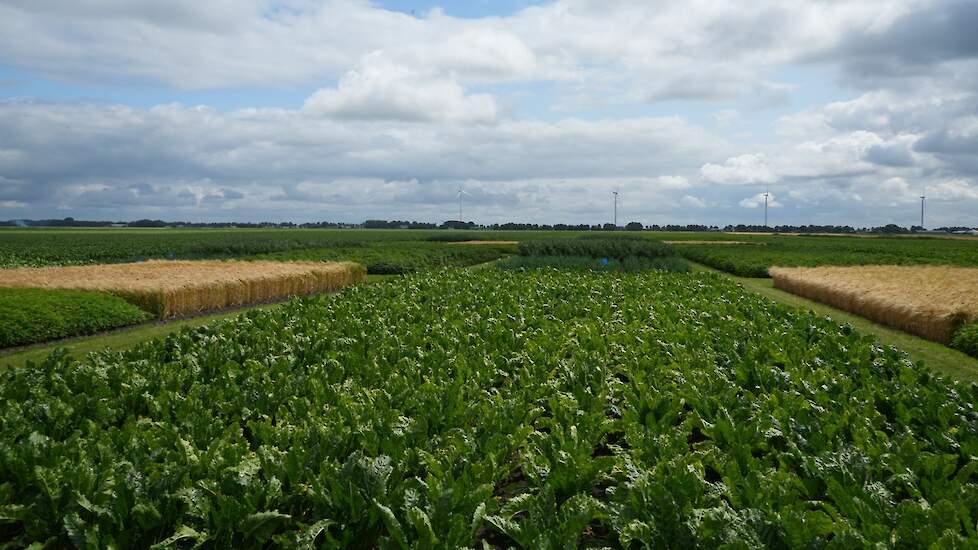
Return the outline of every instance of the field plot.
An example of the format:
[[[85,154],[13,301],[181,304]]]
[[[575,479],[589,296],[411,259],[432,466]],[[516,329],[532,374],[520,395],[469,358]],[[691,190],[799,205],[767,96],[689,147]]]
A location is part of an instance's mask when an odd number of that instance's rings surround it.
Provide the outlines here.
[[[772,268],[770,272],[775,287],[796,294],[860,315],[867,318],[937,342],[948,343],[956,330],[963,324],[978,319],[978,269],[935,266],[862,266],[858,267]]]
[[[88,230],[66,229],[0,229],[0,268],[53,266],[137,262],[153,259],[183,260],[218,259],[250,259],[324,261],[350,261],[366,265],[370,274],[403,274],[439,267],[462,267],[487,262],[517,252],[512,232],[493,233],[468,231],[273,229],[106,229]],[[481,246],[450,246],[457,240],[476,241]],[[547,238],[546,232],[532,232],[527,238]],[[486,241],[504,239],[503,245]]]
[[[648,239],[621,235],[617,236],[606,236],[600,235],[575,238],[551,239],[521,243],[517,255],[495,263],[498,268],[507,270],[553,268],[579,270],[635,272],[653,269],[673,271],[690,271],[689,264],[677,256],[674,248],[666,244]]]
[[[119,297],[99,292],[68,290],[51,290],[32,288],[0,288],[0,349],[68,337],[91,334],[106,330],[139,323],[152,318],[148,313]]]
[[[680,254],[689,259],[729,273],[745,277],[769,277],[768,269],[775,266],[788,267],[813,267],[827,265],[843,266],[870,265],[952,265],[964,267],[978,267],[978,239],[922,238],[906,237],[804,236],[782,235],[737,235],[738,240],[759,244],[764,246],[732,246],[724,244],[676,244]]]
[[[458,245],[448,242],[400,241],[382,241],[373,243],[362,243],[356,246],[338,246],[320,249],[297,250],[254,256],[259,259],[298,261],[353,261],[365,265],[369,274],[406,274],[431,269],[447,267],[464,267],[488,262],[516,253],[517,247],[511,244],[481,244],[476,246]]]
[[[521,232],[501,231],[497,232],[418,230],[252,229],[0,229],[0,268],[95,264],[142,261],[149,259],[207,259],[250,258],[271,254],[302,253],[306,251],[330,251],[332,260],[352,261],[368,265],[385,255],[387,264],[399,265],[404,272],[445,265],[466,265],[470,258],[473,263],[490,252],[466,250],[474,247],[446,247],[445,243],[463,240],[498,240],[509,241],[550,238],[554,233],[541,231]],[[503,246],[511,253],[515,252],[514,245],[487,245],[486,250]]]
[[[488,240],[487,240],[468,240],[464,241],[453,241],[449,244],[462,245],[518,245],[519,241]]]
[[[330,263],[205,261],[148,261],[136,263],[83,266],[8,269],[0,271],[0,287],[23,288],[91,290],[107,292],[121,297],[160,318],[166,318],[320,292],[335,290],[365,280],[365,269],[358,264],[346,262]]]
[[[713,274],[563,272],[562,270],[437,272],[355,287],[343,293],[313,297],[154,341],[127,352],[93,354],[79,361],[58,354],[36,365],[0,373],[0,538],[17,547],[39,541],[51,546],[146,547],[159,542],[178,547],[537,548],[759,548],[971,547],[978,538],[978,386],[948,383],[895,350],[819,316],[777,306]]]
[[[730,245],[753,245],[764,244],[760,243],[734,240],[691,240],[665,240],[659,241],[666,244],[675,245],[715,245],[719,246]]]

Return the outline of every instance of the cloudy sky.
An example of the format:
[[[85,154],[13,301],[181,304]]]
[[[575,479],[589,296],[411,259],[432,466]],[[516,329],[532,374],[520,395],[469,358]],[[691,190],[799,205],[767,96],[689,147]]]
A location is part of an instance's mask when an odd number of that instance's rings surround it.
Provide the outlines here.
[[[612,218],[612,190],[621,189],[619,220],[649,223],[762,223],[764,189],[770,192],[772,224],[910,225],[919,221],[919,196],[926,187],[929,226],[978,224],[978,1],[794,0],[648,2],[644,0],[432,0],[0,0],[0,219],[55,217],[102,219],[357,221],[374,218],[440,221],[457,218],[456,189],[464,187],[463,217],[477,222],[602,223]]]

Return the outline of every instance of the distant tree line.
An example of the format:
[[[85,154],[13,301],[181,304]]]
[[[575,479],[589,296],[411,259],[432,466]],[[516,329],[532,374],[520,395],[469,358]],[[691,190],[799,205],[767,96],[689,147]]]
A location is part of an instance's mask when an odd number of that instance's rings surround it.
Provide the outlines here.
[[[438,225],[432,223],[412,221],[404,221],[396,220],[392,221],[382,220],[367,220],[362,225],[363,228],[370,229],[437,229]]]
[[[77,220],[70,217],[62,219],[47,219],[35,220],[27,219],[0,221],[0,227],[72,227],[81,228],[104,227],[157,228],[350,228],[359,227],[359,224],[340,223],[323,221],[298,224],[291,222],[203,222],[169,221],[145,219],[130,221],[95,221]],[[434,228],[435,224],[427,224]]]
[[[377,229],[417,229],[422,230],[445,229],[474,229],[496,231],[630,231],[679,232],[808,233],[853,234],[858,233],[893,234],[906,234],[926,232],[925,228],[914,225],[908,228],[893,224],[875,227],[855,228],[851,226],[825,225],[783,225],[771,226],[738,224],[721,227],[696,224],[678,225],[674,224],[658,225],[647,225],[634,221],[618,227],[611,223],[597,224],[544,224],[507,222],[482,225],[469,221],[449,220],[439,224],[427,222],[371,219],[359,224],[331,222],[327,221],[296,224],[292,222],[174,222],[146,219],[124,222],[78,220],[68,217],[63,219],[23,220],[0,221],[0,227],[77,227],[190,228],[302,228],[341,229],[354,228]],[[961,226],[939,227],[931,232],[972,232],[978,229]]]

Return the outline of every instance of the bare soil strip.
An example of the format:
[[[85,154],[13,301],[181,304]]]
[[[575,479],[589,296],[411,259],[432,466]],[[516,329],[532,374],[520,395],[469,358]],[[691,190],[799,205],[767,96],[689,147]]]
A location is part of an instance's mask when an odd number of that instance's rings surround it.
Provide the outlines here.
[[[319,263],[315,262],[167,261],[149,261],[138,263],[61,267],[0,269],[0,286],[96,290],[115,294],[163,319],[191,315],[201,312],[235,307],[295,296],[336,290],[365,280],[367,272],[363,266],[350,262]]]
[[[978,268],[935,266],[853,266],[855,267],[771,268],[770,272],[775,287],[797,295],[806,297],[937,342],[947,343],[961,323],[978,321]]]

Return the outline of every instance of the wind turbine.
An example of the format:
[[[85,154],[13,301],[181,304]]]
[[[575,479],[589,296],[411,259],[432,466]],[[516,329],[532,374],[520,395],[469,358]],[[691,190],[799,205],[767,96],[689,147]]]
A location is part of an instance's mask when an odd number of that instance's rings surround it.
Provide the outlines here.
[[[767,186],[764,195],[764,227],[767,228],[768,226],[768,209],[769,189]]]
[[[924,204],[926,197],[926,188],[925,186],[921,196],[919,197],[921,201],[921,208],[920,227],[923,228],[924,226]]]
[[[619,190],[615,190],[611,192],[613,194],[614,212],[614,227],[616,231],[618,227],[617,222],[617,210],[620,192],[620,187]]]
[[[464,191],[460,184],[457,191],[457,198],[458,202],[459,214],[458,220],[461,224],[463,222],[462,215],[462,201],[463,195],[470,195]]]

